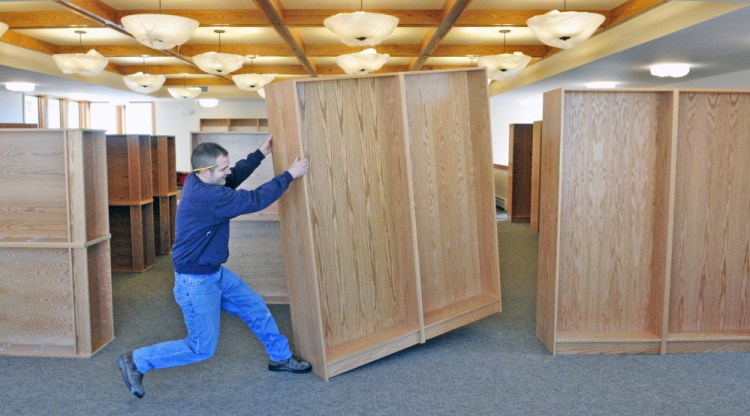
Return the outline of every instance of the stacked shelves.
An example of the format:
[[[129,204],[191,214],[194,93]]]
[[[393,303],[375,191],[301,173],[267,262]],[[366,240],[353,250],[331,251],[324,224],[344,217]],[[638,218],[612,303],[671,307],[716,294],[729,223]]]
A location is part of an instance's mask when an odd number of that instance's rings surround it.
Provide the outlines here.
[[[311,162],[309,174],[293,183],[281,200],[281,227],[297,353],[312,363],[316,374],[327,379],[499,311],[501,306],[486,73],[481,70],[461,70],[284,81],[267,87],[267,107],[274,140],[274,162],[277,173],[286,168],[296,155],[307,154]],[[340,105],[330,106],[331,97],[344,98]]]
[[[151,161],[154,219],[155,254],[170,254],[175,235],[175,221],[177,205],[177,188],[176,167],[175,136],[151,136]]]
[[[0,354],[44,356],[89,357],[114,338],[112,315],[112,297],[109,246],[110,237],[107,210],[106,154],[104,132],[87,130],[0,130],[0,269],[4,271],[0,279]]]
[[[532,187],[532,157],[533,135],[533,124],[510,124],[509,129],[509,153],[508,176],[508,189],[506,205],[509,220],[513,222],[529,222],[531,217]]]
[[[147,135],[106,135],[109,208],[109,218],[112,235],[112,270],[118,272],[142,272],[152,267],[155,263],[154,222],[153,194],[151,165],[151,137]]]
[[[541,158],[540,233],[537,318],[537,336],[552,353],[658,353],[700,351],[750,351],[750,302],[748,260],[750,256],[750,179],[745,168],[750,165],[750,92],[665,90],[586,91],[558,90],[545,94]]]

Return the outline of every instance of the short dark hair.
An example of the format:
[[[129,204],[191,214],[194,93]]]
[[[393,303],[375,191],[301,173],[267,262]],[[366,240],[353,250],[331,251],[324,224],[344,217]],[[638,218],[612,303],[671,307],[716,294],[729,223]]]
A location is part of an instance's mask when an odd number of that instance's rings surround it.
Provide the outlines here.
[[[191,156],[191,165],[194,170],[203,168],[215,165],[217,158],[221,156],[228,156],[228,151],[217,143],[207,142],[200,144],[193,149]]]

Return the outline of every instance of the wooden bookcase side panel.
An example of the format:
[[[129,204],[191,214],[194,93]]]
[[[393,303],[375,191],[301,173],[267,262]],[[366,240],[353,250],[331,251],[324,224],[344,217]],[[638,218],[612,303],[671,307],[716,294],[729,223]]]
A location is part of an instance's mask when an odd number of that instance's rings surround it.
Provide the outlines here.
[[[0,279],[0,313],[3,317],[3,323],[0,327],[0,344],[9,345],[3,349],[2,354],[35,355],[44,355],[48,352],[39,350],[48,346],[54,355],[75,355],[76,351],[75,321],[73,285],[71,281],[72,274],[69,249],[56,249],[18,248],[2,247],[0,251],[0,267],[3,271],[3,275]]]
[[[193,132],[192,137],[192,148],[204,142],[214,142],[225,148],[229,152],[230,163],[234,164],[239,161],[244,159],[258,148],[268,137],[268,133],[247,133]],[[253,190],[270,180],[275,176],[273,168],[273,154],[266,157],[249,178],[236,189]],[[262,211],[239,216],[236,220],[278,221],[278,200]]]
[[[466,300],[490,293],[499,301],[499,289],[493,180],[489,146],[488,114],[485,106],[471,106],[475,100],[481,103],[485,97],[475,97],[484,89],[474,90],[467,73],[454,72],[412,75],[405,75],[407,117],[411,144],[410,151],[413,169],[413,185],[416,215],[420,273],[423,277],[421,290],[426,326],[445,318],[442,310],[451,309]]]
[[[559,295],[557,332],[649,332],[660,334],[660,328],[653,328],[655,314],[660,317],[662,293],[652,293],[654,279],[664,279],[663,271],[651,270],[655,247],[654,232],[656,212],[669,207],[655,207],[657,182],[668,177],[668,166],[655,166],[661,141],[669,141],[669,137],[660,137],[659,118],[659,93],[639,92],[599,93],[566,92],[565,99],[562,158],[566,164],[561,168],[560,212],[565,221],[560,223]]]
[[[175,237],[176,201],[177,195],[170,196],[160,196],[154,197],[153,205],[154,213],[154,242],[156,254],[170,254]]]
[[[532,166],[533,124],[511,124],[509,128],[509,143],[510,141],[509,155],[508,178],[509,182],[508,187],[507,211],[509,220],[513,222],[529,222],[531,214],[531,188]]]
[[[307,176],[294,180],[279,202],[280,215],[284,219],[279,223],[283,246],[283,253],[286,270],[295,345],[295,351],[298,355],[311,363],[316,374],[327,380],[331,375],[327,367],[325,345],[323,337],[320,299],[316,273],[316,261],[313,255],[314,248],[311,230],[313,221],[309,210],[307,184],[308,180]],[[269,121],[269,128],[274,138],[273,160],[275,173],[280,173],[286,169],[296,155],[304,154],[300,137],[298,108],[295,82],[272,83],[267,88],[266,102]]]
[[[32,240],[70,242],[66,194],[67,190],[66,165],[66,153],[64,132],[57,130],[7,130],[0,132],[0,211],[0,241],[23,241]]]
[[[151,162],[151,150],[150,135],[107,135],[107,169],[109,205],[138,205],[150,202],[153,197]]]
[[[358,339],[406,325],[416,331],[419,325],[416,304],[416,272],[413,246],[410,238],[389,238],[411,230],[411,217],[408,204],[406,162],[404,152],[400,83],[398,77],[348,79],[325,82],[297,83],[303,151],[318,163],[312,164],[306,180],[310,195],[330,195],[330,198],[314,198],[308,201],[313,219],[312,226],[320,300],[326,348],[332,350],[339,346],[354,343]],[[360,105],[343,107],[330,106],[337,96]],[[355,137],[361,140],[335,140],[342,137]],[[344,252],[338,243],[343,241],[348,242]],[[359,97],[369,97],[366,102]]]
[[[175,136],[151,136],[151,157],[152,187],[154,196],[169,196],[175,194],[177,190],[176,183],[176,163]]]
[[[541,145],[542,121],[537,121],[533,122],[532,141],[531,168],[531,181],[530,218],[530,228],[532,232],[537,233],[539,232],[539,200],[540,186],[541,154]]]
[[[82,166],[82,172],[84,179],[83,197],[85,201],[85,220],[86,226],[85,241],[91,241],[109,234],[108,193],[106,142],[105,133],[101,131],[91,131],[83,130],[82,134],[83,144],[83,160],[77,160],[75,165],[69,166]],[[71,177],[76,175],[75,168],[67,174]]]
[[[86,252],[86,263],[88,279],[88,303],[76,304],[78,310],[89,309],[88,315],[90,320],[90,347],[89,351],[82,351],[79,347],[79,354],[83,353],[92,354],[114,339],[113,301],[111,273],[110,244],[109,239],[81,250]]]
[[[111,252],[112,272],[142,272],[152,267],[155,263],[154,228],[154,223],[152,203],[136,206],[109,206],[110,224],[112,233],[111,246]]]
[[[747,169],[750,164],[750,92],[685,92],[679,94],[677,158],[677,176],[675,194],[674,235],[670,292],[669,323],[669,334],[690,333],[715,333],[732,332],[750,335],[750,273],[750,215],[750,176]],[[696,348],[695,343],[686,343],[683,349]]]
[[[557,278],[559,223],[560,169],[561,164],[563,109],[563,91],[558,89],[544,94],[541,149],[539,244],[537,288],[537,312],[536,335],[551,353],[555,353],[556,338],[557,310],[558,305],[557,292],[558,285]]]

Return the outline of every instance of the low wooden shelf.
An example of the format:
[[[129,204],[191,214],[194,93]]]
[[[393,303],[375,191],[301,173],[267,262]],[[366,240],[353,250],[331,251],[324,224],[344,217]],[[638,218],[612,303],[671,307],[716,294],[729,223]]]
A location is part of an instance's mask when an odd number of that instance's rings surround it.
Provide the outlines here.
[[[113,272],[142,272],[154,266],[155,262],[154,215],[153,202],[144,205],[109,206],[110,225],[112,232],[112,250],[111,259]]]

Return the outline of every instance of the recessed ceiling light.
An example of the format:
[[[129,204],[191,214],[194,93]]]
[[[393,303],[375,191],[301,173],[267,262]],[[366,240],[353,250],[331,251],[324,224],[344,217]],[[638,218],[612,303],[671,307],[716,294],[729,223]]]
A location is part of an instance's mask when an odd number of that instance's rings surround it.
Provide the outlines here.
[[[586,84],[586,88],[593,89],[611,89],[616,87],[617,86],[617,82],[611,81],[599,81],[595,82],[590,82]]]
[[[211,108],[215,107],[219,104],[219,100],[214,98],[203,98],[198,100],[200,106],[204,108]]]
[[[653,76],[662,77],[670,77],[677,78],[682,77],[688,74],[690,69],[690,65],[685,63],[665,63],[663,64],[655,64],[650,66],[650,71]]]

